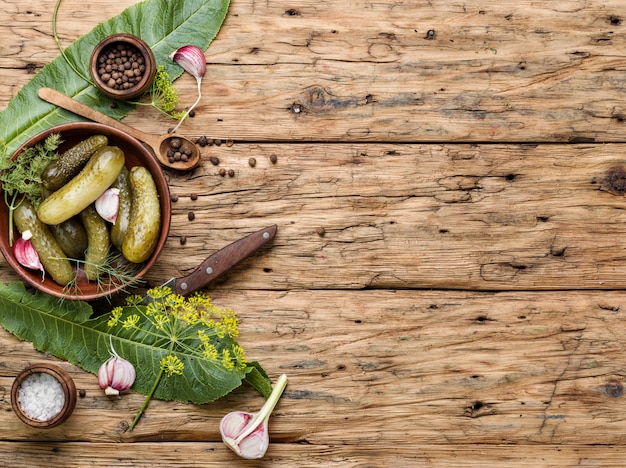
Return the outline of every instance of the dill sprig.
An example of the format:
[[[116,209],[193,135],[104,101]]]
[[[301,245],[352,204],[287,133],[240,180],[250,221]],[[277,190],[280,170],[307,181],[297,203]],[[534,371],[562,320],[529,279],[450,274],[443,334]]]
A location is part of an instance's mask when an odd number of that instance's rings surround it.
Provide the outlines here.
[[[69,261],[74,262],[77,266],[77,271],[72,281],[63,287],[65,292],[77,295],[81,294],[80,281],[83,276],[80,271],[84,269],[87,264],[95,268],[98,273],[96,283],[98,292],[106,293],[114,289],[121,288],[119,291],[129,293],[128,288],[138,286],[144,280],[136,276],[142,265],[130,262],[118,251],[112,251],[103,264],[93,264],[81,259],[68,258]]]
[[[168,117],[180,119],[185,112],[175,110],[180,101],[178,94],[178,90],[174,87],[173,83],[165,70],[164,66],[160,65],[157,68],[154,80],[152,84],[146,93],[150,98],[150,103],[140,102],[135,102],[135,104],[142,105],[148,105],[152,106]]]
[[[60,134],[51,134],[45,140],[22,151],[17,158],[12,159],[6,150],[0,152],[0,178],[5,202],[9,209],[9,243],[13,245],[13,212],[20,204],[23,199],[30,201],[36,208],[43,199],[41,174],[50,162],[58,157],[57,149],[62,142]]]

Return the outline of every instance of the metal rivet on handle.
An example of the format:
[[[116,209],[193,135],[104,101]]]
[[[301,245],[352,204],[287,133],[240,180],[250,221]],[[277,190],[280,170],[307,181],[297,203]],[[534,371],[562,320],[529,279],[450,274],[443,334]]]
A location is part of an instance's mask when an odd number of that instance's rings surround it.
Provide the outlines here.
[[[205,271],[206,271],[207,275],[211,275],[213,272],[213,268],[209,266],[210,267],[207,267]]]
[[[181,283],[180,288],[183,290],[187,290],[188,288],[188,284],[186,283]]]
[[[270,238],[270,234],[268,232],[264,232],[263,234],[263,238],[267,240],[268,239]]]

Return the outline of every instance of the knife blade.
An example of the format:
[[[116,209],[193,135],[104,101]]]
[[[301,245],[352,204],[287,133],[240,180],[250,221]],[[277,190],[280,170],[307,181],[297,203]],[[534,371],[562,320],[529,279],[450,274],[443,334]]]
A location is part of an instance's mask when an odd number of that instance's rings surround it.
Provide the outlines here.
[[[185,276],[172,278],[163,283],[162,287],[170,287],[175,294],[186,295],[198,290],[205,286],[213,280],[240,262],[248,257],[275,237],[277,230],[277,225],[272,225],[248,235],[236,241],[217,251],[208,257],[194,270],[189,274]],[[148,297],[144,297],[142,304],[147,304],[152,300]]]

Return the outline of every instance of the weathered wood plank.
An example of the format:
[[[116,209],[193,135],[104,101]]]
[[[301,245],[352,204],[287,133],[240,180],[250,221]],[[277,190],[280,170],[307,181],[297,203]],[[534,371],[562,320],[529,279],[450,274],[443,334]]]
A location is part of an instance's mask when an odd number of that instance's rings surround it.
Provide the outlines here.
[[[195,134],[210,133],[215,137],[239,140],[414,141],[623,141],[626,92],[622,77],[624,57],[622,7],[621,0],[559,3],[498,1],[474,6],[444,1],[393,3],[344,0],[332,2],[297,2],[287,5],[275,2],[234,1],[223,28],[206,55],[210,64],[202,91],[206,98],[197,110],[204,118],[188,121],[184,131]],[[0,67],[12,72],[0,75],[0,109],[37,70],[59,54],[50,32],[53,1],[27,2],[8,0],[0,16],[6,38],[0,46]],[[83,2],[64,0],[57,27],[65,46],[102,20],[103,10],[112,15],[132,4],[132,0]],[[146,111],[145,119],[135,115],[128,121],[150,131],[161,132],[170,124]],[[187,76],[177,82],[185,104],[194,101],[195,81]]]
[[[337,468],[376,467],[413,468],[445,466],[450,467],[495,467],[510,466],[535,468],[539,466],[562,467],[582,466],[623,467],[626,459],[623,447],[564,446],[558,445],[541,446],[475,445],[443,446],[414,444],[410,447],[381,447],[329,445],[325,446],[312,446],[289,444],[272,444],[264,460],[244,462],[237,460],[223,445],[209,442],[197,443],[172,443],[168,442],[123,444],[115,444],[115,458],[110,456],[111,446],[106,444],[62,443],[0,443],[0,460],[11,460],[11,468],[29,468],[57,463],[65,468],[101,467],[112,468],[152,468],[156,466],[165,466],[173,468],[220,467],[231,465],[257,467],[315,468],[329,465]]]
[[[203,165],[188,176],[170,175],[171,192],[179,198],[173,205],[170,238],[157,265],[147,278],[155,285],[195,268],[209,253],[253,231],[275,223],[280,227],[274,242],[225,277],[232,288],[273,289],[451,288],[489,290],[564,289],[608,289],[625,287],[626,260],[623,251],[626,218],[624,145],[439,145],[237,144],[203,148]],[[217,175],[220,168],[235,170],[235,177]],[[208,162],[211,155],[220,158],[219,167]],[[0,279],[16,278],[0,268]],[[248,158],[256,158],[256,167],[249,166]],[[188,212],[196,214],[193,222],[188,220]],[[275,165],[270,160],[272,155],[278,156]],[[316,232],[324,227],[324,236]]]
[[[279,443],[365,447],[411,447],[417,445],[502,444],[625,445],[626,421],[623,415],[625,353],[623,340],[625,292],[538,292],[468,293],[449,291],[303,291],[299,292],[239,291],[220,289],[213,292],[214,302],[237,309],[242,319],[240,340],[249,358],[259,360],[274,378],[283,371],[289,375],[289,384],[270,422],[272,440]],[[218,419],[234,409],[256,410],[263,401],[252,389],[244,388],[213,404],[198,406],[154,400],[134,432],[124,430],[144,400],[142,395],[126,394],[121,399],[105,397],[97,386],[96,377],[65,364],[87,396],[79,398],[74,415],[61,427],[39,432],[24,426],[10,410],[8,389],[20,367],[46,358],[2,330],[0,344],[3,351],[0,385],[5,390],[0,401],[0,424],[13,440],[118,442],[177,441],[219,442]]]

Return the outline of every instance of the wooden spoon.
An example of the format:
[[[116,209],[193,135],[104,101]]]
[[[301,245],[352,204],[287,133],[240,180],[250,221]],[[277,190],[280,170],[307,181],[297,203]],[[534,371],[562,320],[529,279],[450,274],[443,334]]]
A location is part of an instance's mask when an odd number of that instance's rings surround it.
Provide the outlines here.
[[[41,99],[65,109],[90,120],[110,126],[129,134],[145,143],[152,151],[160,163],[165,167],[181,171],[189,170],[197,166],[200,161],[200,152],[198,147],[189,139],[178,134],[172,133],[160,136],[150,134],[146,133],[124,124],[88,106],[53,89],[44,87],[39,89],[38,94]],[[167,152],[172,148],[171,140],[175,138],[179,139],[181,143],[180,149],[188,149],[192,152],[187,161],[178,161],[170,162]]]

